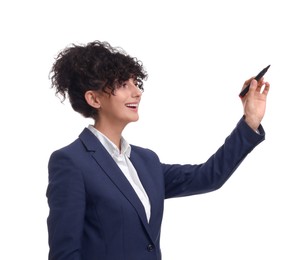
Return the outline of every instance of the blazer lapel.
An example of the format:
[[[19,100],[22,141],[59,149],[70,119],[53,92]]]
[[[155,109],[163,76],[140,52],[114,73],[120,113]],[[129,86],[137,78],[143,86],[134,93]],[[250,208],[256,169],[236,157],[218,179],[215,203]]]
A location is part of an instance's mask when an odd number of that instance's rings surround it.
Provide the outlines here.
[[[152,175],[153,169],[148,169],[145,163],[135,151],[131,150],[131,155],[130,159],[132,163],[137,171],[140,180],[149,198],[151,206],[151,215],[149,225],[152,231],[159,232],[159,227],[161,224],[162,217],[160,218],[163,214],[163,207],[164,197],[162,193],[162,189],[160,192],[160,188],[155,182],[157,177]],[[158,236],[157,232],[156,234],[152,234],[156,237]]]
[[[146,214],[143,206],[140,200],[132,187],[129,182],[115,162],[111,156],[100,142],[95,136],[89,129],[85,128],[79,136],[88,151],[92,153],[92,156],[99,165],[103,170],[104,172],[111,180],[133,206],[137,212],[141,220],[149,235],[152,240],[150,228],[148,224]]]

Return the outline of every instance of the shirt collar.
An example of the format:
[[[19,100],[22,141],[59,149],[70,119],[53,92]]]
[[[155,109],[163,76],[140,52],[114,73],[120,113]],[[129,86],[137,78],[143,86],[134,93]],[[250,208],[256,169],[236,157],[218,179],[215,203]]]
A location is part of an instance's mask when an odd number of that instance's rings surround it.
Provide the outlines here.
[[[122,137],[121,138],[121,153],[118,148],[112,141],[99,131],[92,125],[89,125],[88,128],[99,140],[103,145],[108,152],[112,157],[115,156],[117,157],[118,156],[121,154],[125,155],[129,157],[130,157],[131,149],[131,147],[127,141]]]

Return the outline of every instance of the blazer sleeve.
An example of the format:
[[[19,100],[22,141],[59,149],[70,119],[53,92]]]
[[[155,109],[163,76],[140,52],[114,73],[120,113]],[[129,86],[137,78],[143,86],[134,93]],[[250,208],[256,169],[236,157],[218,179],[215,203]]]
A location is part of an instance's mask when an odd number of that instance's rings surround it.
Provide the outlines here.
[[[220,188],[225,183],[240,164],[245,158],[254,148],[256,146],[265,139],[265,133],[262,126],[259,127],[259,134],[251,129],[242,118],[238,123],[236,127],[226,139],[223,145],[204,163],[196,165],[162,164],[162,169],[164,174],[165,184],[165,197],[168,198],[199,194],[213,191]]]
[[[52,154],[49,161],[49,182],[47,190],[47,195],[50,212],[47,220],[49,235],[49,245],[50,249],[49,254],[49,260],[59,260],[63,259],[68,260],[76,260],[81,259],[81,242],[82,238],[85,209],[85,190],[84,183],[81,172],[76,166],[72,159],[62,149]]]

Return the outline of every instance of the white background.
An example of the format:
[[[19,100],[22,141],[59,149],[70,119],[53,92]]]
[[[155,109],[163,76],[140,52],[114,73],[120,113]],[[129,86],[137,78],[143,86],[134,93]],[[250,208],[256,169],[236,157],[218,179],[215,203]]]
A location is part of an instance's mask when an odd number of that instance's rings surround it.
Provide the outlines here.
[[[161,241],[164,260],[283,259],[305,259],[304,188],[304,53],[304,29],[305,19],[302,1],[246,0],[181,1],[177,0],[147,1],[142,0],[72,1],[56,0],[48,1],[1,1],[0,10],[1,133],[0,232],[1,241],[0,259],[47,259],[48,250],[46,221],[48,209],[45,193],[47,185],[47,163],[51,152],[73,141],[90,122],[71,110],[68,102],[61,104],[51,88],[48,75],[56,54],[70,43],[85,43],[95,40],[107,41],[114,46],[119,46],[143,62],[149,74],[141,104],[139,122],[129,125],[123,134],[130,143],[150,148],[156,152],[164,163],[202,163],[220,146],[242,115],[242,107],[238,95],[244,81],[257,73],[267,65],[272,64],[265,77],[271,84],[267,112],[263,122],[267,139],[251,153],[227,183],[218,191],[203,195],[166,201]]]

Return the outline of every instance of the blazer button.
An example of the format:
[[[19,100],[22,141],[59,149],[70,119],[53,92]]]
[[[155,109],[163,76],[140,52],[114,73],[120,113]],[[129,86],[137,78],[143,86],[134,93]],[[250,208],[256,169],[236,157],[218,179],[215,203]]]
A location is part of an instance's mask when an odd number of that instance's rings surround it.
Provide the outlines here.
[[[150,252],[152,252],[154,248],[155,247],[151,244],[150,243],[147,247],[147,250]]]

